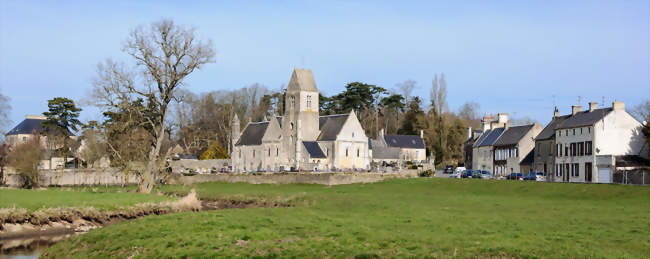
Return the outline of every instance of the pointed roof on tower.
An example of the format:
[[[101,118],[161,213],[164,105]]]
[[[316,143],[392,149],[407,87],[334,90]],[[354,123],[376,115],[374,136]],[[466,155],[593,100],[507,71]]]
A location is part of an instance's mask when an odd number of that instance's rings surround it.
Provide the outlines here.
[[[294,90],[299,91],[297,90],[308,91],[318,91],[313,75],[311,70],[307,69],[303,69],[295,68],[294,70],[287,89],[289,91]]]

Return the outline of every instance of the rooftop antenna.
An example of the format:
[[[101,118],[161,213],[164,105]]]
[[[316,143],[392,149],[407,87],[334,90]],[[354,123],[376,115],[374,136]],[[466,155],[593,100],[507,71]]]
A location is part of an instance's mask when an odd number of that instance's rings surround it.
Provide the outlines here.
[[[552,96],[553,102],[553,106],[557,107],[555,106],[557,106],[556,103],[556,96],[554,93]]]
[[[578,96],[578,105],[582,104],[581,103],[581,96]]]

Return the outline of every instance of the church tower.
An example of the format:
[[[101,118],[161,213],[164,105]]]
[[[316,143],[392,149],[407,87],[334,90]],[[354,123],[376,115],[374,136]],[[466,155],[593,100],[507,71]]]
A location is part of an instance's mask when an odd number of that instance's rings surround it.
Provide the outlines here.
[[[229,154],[234,151],[234,147],[238,140],[239,140],[240,134],[240,122],[238,117],[236,113],[231,122],[231,139],[229,149]],[[231,156],[232,158],[232,153]]]
[[[319,93],[311,70],[295,68],[293,72],[286,92],[285,101],[285,113],[282,121],[282,125],[287,153],[291,162],[295,162],[296,157],[292,156],[300,151],[300,146],[303,141],[315,141],[319,134]]]

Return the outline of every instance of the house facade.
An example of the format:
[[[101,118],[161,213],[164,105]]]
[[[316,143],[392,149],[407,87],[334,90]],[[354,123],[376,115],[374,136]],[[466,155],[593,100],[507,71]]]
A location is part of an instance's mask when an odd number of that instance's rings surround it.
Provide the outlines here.
[[[534,150],[534,139],[541,130],[541,126],[537,123],[527,125],[510,127],[506,126],[505,130],[494,143],[494,176],[504,176],[511,173],[526,173],[532,169],[527,163],[523,163],[525,158],[529,157]],[[525,168],[522,168],[522,162],[523,164]]]
[[[641,130],[642,124],[625,111],[624,102],[613,102],[612,107],[598,108],[596,103],[589,103],[589,109],[583,112],[581,106],[573,106],[571,116],[555,127],[556,142],[555,147],[556,152],[554,181],[575,182],[586,182],[607,183],[612,182],[613,165],[616,157],[627,156],[643,156],[643,151],[646,144]]]
[[[40,134],[42,131],[41,123],[45,121],[46,117],[44,116],[26,115],[24,120],[9,131],[5,135],[5,141],[11,146],[15,146],[26,142],[33,138],[35,134]],[[46,143],[46,137],[41,135],[40,140],[41,144],[45,149]]]
[[[494,161],[493,157],[494,145],[504,131],[506,126],[509,125],[508,117],[508,113],[499,113],[495,119],[493,116],[486,116],[481,120],[483,132],[476,140],[472,147],[472,168],[476,170],[485,170],[494,173]]]
[[[538,172],[546,172],[546,181],[555,181],[556,171],[555,173],[556,142],[555,128],[568,118],[571,116],[567,115],[560,116],[557,107],[554,111],[553,119],[549,122],[535,139],[535,145],[533,169]]]

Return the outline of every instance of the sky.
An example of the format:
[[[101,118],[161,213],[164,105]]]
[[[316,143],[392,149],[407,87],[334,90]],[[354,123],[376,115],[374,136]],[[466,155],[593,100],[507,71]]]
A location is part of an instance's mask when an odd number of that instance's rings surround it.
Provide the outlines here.
[[[319,91],[328,96],[341,92],[347,82],[360,81],[390,89],[407,80],[414,80],[418,84],[413,94],[422,97],[428,103],[432,79],[443,72],[447,81],[449,110],[455,111],[467,101],[479,103],[482,114],[506,112],[512,117],[529,117],[544,124],[551,120],[554,105],[564,114],[570,113],[570,106],[595,101],[610,106],[612,101],[624,101],[628,109],[650,98],[650,1],[322,1],[24,1],[2,0],[0,4],[0,93],[10,97],[12,109],[10,115],[14,126],[28,114],[40,114],[47,110],[47,100],[60,95],[78,101],[87,100],[97,64],[108,58],[129,63],[133,62],[120,48],[132,28],[166,18],[173,19],[177,24],[195,27],[200,38],[212,40],[217,53],[215,62],[189,75],[186,88],[196,93],[240,88],[259,83],[273,90],[288,84],[293,67],[312,69]],[[82,120],[100,120],[101,116],[96,108],[83,106]]]

